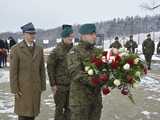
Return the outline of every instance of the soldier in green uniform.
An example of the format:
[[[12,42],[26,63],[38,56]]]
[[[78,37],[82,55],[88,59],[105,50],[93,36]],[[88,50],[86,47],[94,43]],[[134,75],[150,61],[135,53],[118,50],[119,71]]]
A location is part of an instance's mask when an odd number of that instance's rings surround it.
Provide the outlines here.
[[[124,45],[127,49],[128,50],[130,51],[128,52],[135,53],[135,49],[139,46],[137,44],[133,39],[133,35],[130,35],[130,40],[125,43],[127,44]]]
[[[70,80],[68,76],[68,72],[67,65],[66,56],[69,51],[72,47],[72,41],[74,37],[74,35],[73,30],[71,25],[63,25],[61,36],[62,38],[62,42],[60,42],[57,46],[51,53],[49,56],[47,64],[48,73],[49,77],[50,85],[52,89],[52,91],[54,95],[54,100],[56,105],[55,116],[55,120],[70,120],[69,100],[69,94]]]
[[[119,42],[119,38],[117,37],[115,37],[115,41],[110,45],[110,48],[117,48],[118,49],[122,47],[121,43]]]
[[[71,111],[71,120],[100,120],[101,115],[102,103],[101,89],[98,87],[94,86],[92,82],[91,83],[91,78],[86,74],[82,71],[84,71],[83,61],[86,59],[91,57],[95,55],[95,51],[99,50],[98,49],[94,47],[96,40],[96,28],[94,24],[85,24],[81,26],[79,31],[81,35],[80,39],[80,43],[76,46],[72,48],[68,54],[67,60],[68,62],[68,68],[70,75],[71,79],[70,94],[69,99],[69,103]]]
[[[142,50],[145,57],[146,63],[147,61],[148,69],[150,70],[151,69],[151,65],[152,55],[153,55],[155,50],[155,46],[154,42],[151,38],[151,35],[149,34],[148,33],[147,37],[146,41],[145,39],[142,45]]]
[[[160,40],[157,45],[157,54],[160,55]]]

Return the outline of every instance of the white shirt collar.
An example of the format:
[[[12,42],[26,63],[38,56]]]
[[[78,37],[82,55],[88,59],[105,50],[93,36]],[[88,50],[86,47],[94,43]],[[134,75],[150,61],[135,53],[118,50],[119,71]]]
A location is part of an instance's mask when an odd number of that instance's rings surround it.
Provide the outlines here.
[[[26,41],[27,46],[29,47],[33,47],[34,45],[33,41],[32,44],[30,44]]]

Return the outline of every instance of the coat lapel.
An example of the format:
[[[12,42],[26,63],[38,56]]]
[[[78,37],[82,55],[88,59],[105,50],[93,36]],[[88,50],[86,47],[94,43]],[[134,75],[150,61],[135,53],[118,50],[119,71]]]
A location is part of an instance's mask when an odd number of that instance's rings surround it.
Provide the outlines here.
[[[20,46],[22,50],[23,53],[28,56],[32,58],[32,60],[36,60],[35,59],[39,53],[39,47],[35,44],[34,48],[35,46],[34,51],[33,57],[32,55],[28,49],[26,44],[25,41],[22,41],[21,45]]]
[[[33,59],[34,60],[37,56],[39,53],[39,47],[35,44],[34,52]]]
[[[25,41],[21,41],[23,42],[20,44],[21,49],[24,54],[28,56],[32,56],[28,49],[26,44]]]

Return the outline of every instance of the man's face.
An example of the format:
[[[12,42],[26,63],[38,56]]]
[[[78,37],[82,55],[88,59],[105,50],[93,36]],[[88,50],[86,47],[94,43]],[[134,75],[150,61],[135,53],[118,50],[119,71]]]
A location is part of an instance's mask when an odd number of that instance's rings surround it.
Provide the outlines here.
[[[148,39],[151,39],[151,36],[147,36]]]
[[[82,40],[83,40],[91,44],[95,44],[96,42],[96,33],[90,33],[92,34],[88,34],[82,35]]]
[[[24,39],[28,41],[29,42],[33,42],[35,38],[35,33],[24,33]]]
[[[63,39],[65,44],[69,44],[69,45],[73,43],[74,35],[74,33],[70,34],[70,36]]]

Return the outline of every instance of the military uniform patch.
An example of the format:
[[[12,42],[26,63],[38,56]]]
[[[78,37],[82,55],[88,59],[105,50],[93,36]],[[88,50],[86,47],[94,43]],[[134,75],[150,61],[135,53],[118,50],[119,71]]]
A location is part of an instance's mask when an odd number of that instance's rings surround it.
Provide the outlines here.
[[[74,54],[76,52],[72,50],[68,53],[70,54]]]

